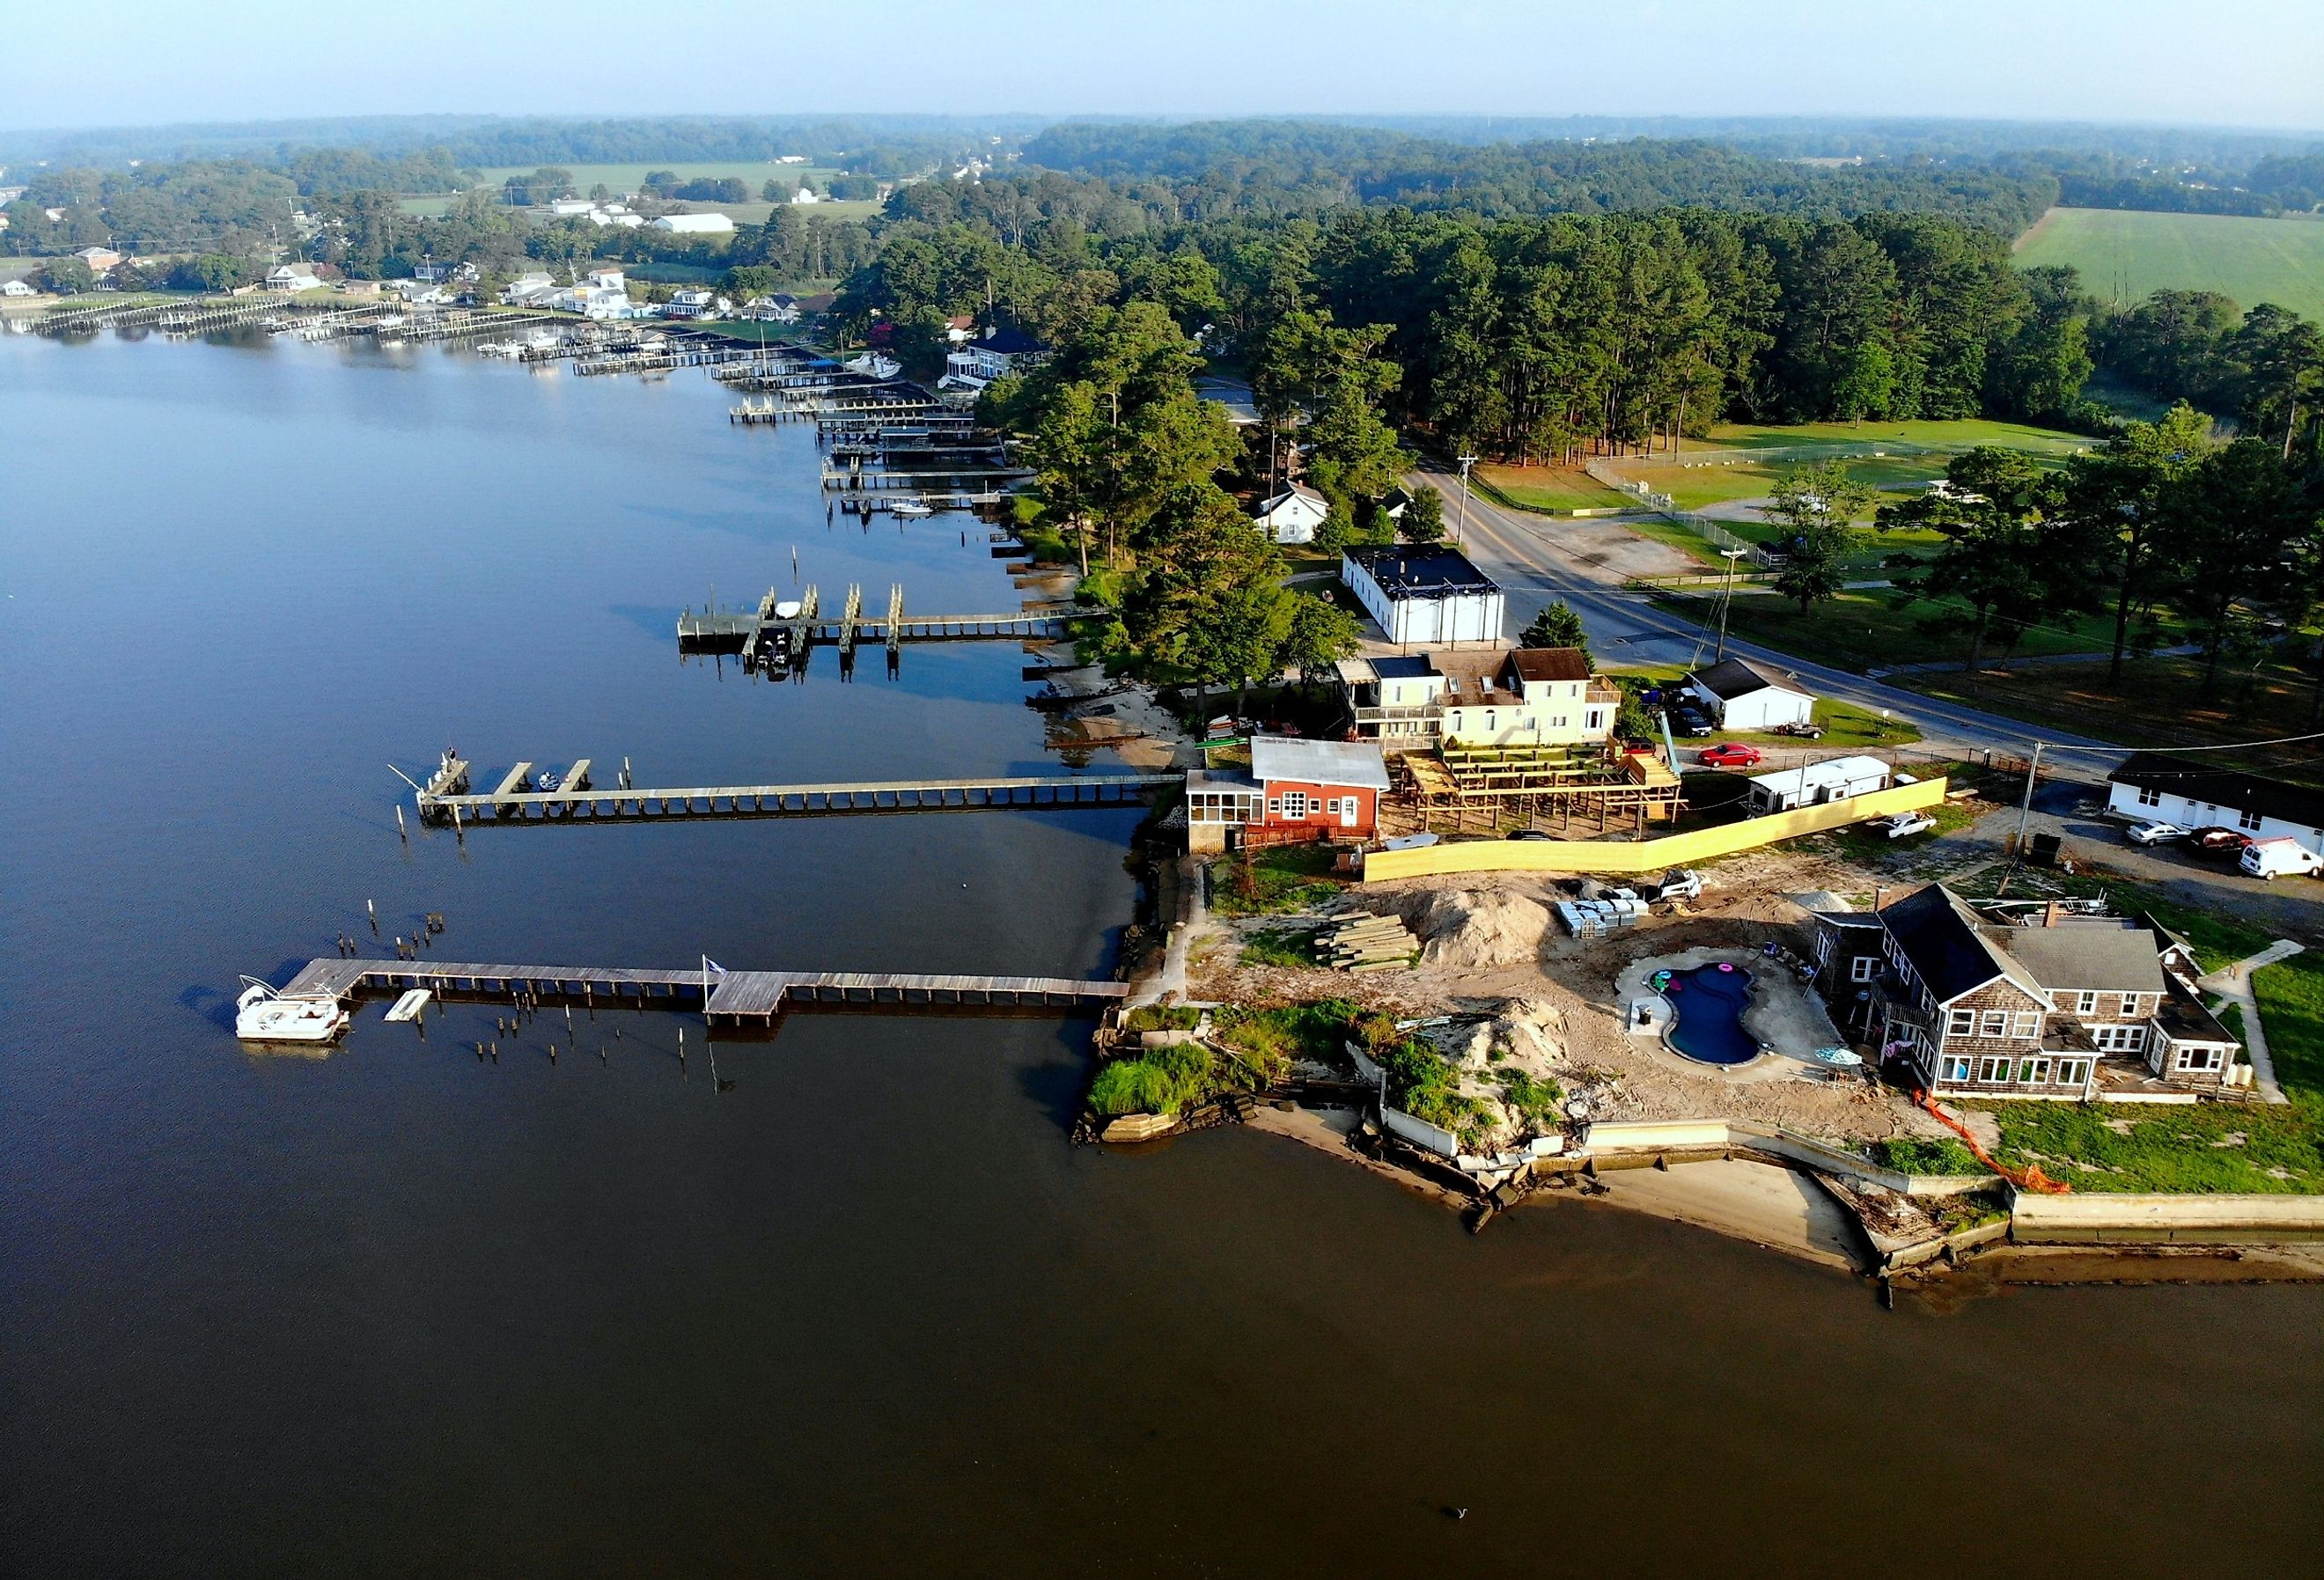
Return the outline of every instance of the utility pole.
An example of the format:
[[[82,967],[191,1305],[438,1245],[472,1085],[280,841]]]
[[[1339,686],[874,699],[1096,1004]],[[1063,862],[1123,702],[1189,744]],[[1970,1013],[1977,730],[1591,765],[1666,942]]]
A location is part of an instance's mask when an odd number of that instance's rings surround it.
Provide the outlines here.
[[[2039,767],[2046,743],[2036,741],[2029,764],[2014,843],[2013,855],[2021,861],[2024,858],[2026,827]]]
[[[1723,661],[1729,614],[1731,605],[1733,574],[1737,559],[1745,551],[1740,548],[1731,548],[1720,550],[1726,560],[1725,578],[1720,606],[1720,622],[1714,663]]]
[[[1462,505],[1459,533],[1455,539],[1455,547],[1462,546],[1469,523],[1470,468],[1479,457],[1472,453],[1458,456],[1462,488]]]

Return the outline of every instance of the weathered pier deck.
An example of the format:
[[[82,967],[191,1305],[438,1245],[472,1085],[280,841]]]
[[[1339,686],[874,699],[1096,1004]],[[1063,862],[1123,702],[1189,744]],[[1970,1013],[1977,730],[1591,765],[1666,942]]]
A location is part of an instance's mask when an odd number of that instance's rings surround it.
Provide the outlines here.
[[[754,817],[788,817],[949,811],[1090,808],[1130,805],[1183,777],[1171,773],[1140,772],[820,783],[589,789],[586,759],[576,762],[552,789],[527,789],[534,764],[519,762],[490,791],[468,791],[469,763],[458,759],[442,766],[415,798],[423,821],[454,823],[464,828],[520,823]]]
[[[864,616],[855,623],[858,638],[872,643],[895,642],[976,641],[981,640],[1056,641],[1068,636],[1071,614],[1017,613],[908,615],[892,623],[881,616]],[[706,614],[687,613],[679,617],[676,632],[681,647],[695,651],[740,651],[753,635],[766,630],[800,626],[814,643],[835,642],[842,637],[843,621],[805,615],[789,621],[756,613]]]
[[[788,1011],[816,1008],[906,1009],[931,1012],[989,1009],[1052,1010],[1102,1006],[1126,998],[1130,984],[1115,981],[1018,976],[722,970],[698,965],[671,970],[333,958],[311,959],[282,991],[290,994],[328,994],[342,1001],[426,989],[438,998],[513,998],[614,1007],[695,1009],[713,1024],[770,1026]]]

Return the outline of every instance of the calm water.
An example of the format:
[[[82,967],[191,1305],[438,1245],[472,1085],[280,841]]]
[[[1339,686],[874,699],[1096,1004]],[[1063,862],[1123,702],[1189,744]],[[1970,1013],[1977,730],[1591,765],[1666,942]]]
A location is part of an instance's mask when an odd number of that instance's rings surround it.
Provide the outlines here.
[[[900,678],[770,687],[676,658],[674,614],[802,577],[934,610],[1005,607],[1011,595],[977,532],[826,527],[804,432],[732,430],[706,378],[573,380],[438,351],[1,338],[0,759],[7,827],[0,929],[0,1568],[13,1575],[1378,1574],[1431,1565],[1663,1573],[2314,1573],[2324,1507],[2324,1291],[2294,1289],[2017,1291],[1951,1311],[1881,1313],[1863,1285],[1674,1225],[1561,1199],[1468,1237],[1443,1211],[1288,1142],[1219,1132],[1137,1159],[1066,1147],[1086,1029],[1038,1021],[798,1019],[770,1043],[721,1049],[722,1095],[669,1016],[604,1015],[552,1066],[553,1014],[484,1066],[461,1046],[491,1016],[459,1009],[419,1037],[371,1011],[327,1060],[247,1057],[222,1019],[235,977],[325,953],[374,898],[389,933],[441,910],[446,958],[1102,974],[1133,902],[1125,814],[1030,814],[526,830],[396,840],[390,762],[417,770],[449,744],[485,764],[632,757],[641,782],[1035,771],[1049,762],[1009,645],[911,650]]]

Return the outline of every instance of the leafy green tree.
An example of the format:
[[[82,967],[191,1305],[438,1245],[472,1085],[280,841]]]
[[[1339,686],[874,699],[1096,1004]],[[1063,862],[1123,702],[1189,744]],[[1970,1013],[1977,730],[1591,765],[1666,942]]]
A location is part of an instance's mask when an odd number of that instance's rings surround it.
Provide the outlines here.
[[[1412,490],[1406,509],[1397,522],[1400,532],[1408,541],[1424,544],[1440,541],[1445,535],[1443,494],[1434,487],[1424,485]]]
[[[1304,684],[1328,676],[1338,661],[1354,655],[1360,644],[1361,627],[1353,616],[1326,596],[1300,593],[1291,595],[1292,612],[1277,663],[1298,669]]]
[[[1787,468],[1778,475],[1766,517],[1789,530],[1782,544],[1786,559],[1774,583],[1778,592],[1797,602],[1803,616],[1818,603],[1833,599],[1845,586],[1845,565],[1855,545],[1850,524],[1871,509],[1877,495],[1873,489],[1853,478],[1845,462],[1834,460]]]
[[[1165,505],[1156,551],[1131,578],[1123,601],[1123,624],[1129,640],[1148,661],[1176,667],[1195,679],[1199,707],[1205,707],[1210,685],[1233,684],[1240,701],[1250,679],[1272,670],[1296,614],[1291,595],[1280,586],[1281,559],[1272,544],[1255,532],[1233,500],[1212,484],[1182,486]]]
[[[2324,386],[2324,337],[2316,325],[2281,307],[2264,302],[2252,310],[2227,343],[2227,351],[2243,367],[2241,409],[2260,433],[2281,433],[2281,456],[2287,462],[2292,461],[2300,417],[2305,410],[2313,427],[2319,386]]]
[[[2316,528],[2314,505],[2303,504],[2296,480],[2269,440],[2247,437],[2211,454],[2169,486],[2159,548],[2178,570],[2173,603],[2187,618],[2205,654],[2204,695],[2216,695],[2220,664],[2227,659],[2239,609],[2246,604],[2264,605],[2298,580],[2297,540]]]
[[[1586,662],[1590,658],[1590,647],[1586,631],[1581,615],[1561,599],[1545,605],[1523,630],[1519,645],[1528,648],[1575,648],[1581,651]]]
[[[47,260],[31,274],[30,279],[34,288],[61,295],[78,294],[94,290],[97,276],[86,262],[77,257],[67,256]]]
[[[2135,619],[2141,631],[2150,631],[2153,608],[2176,581],[2173,566],[2159,559],[2155,549],[2174,488],[2218,447],[2209,419],[2181,401],[2158,421],[2124,425],[2099,450],[2076,457],[2068,466],[2061,510],[2078,520],[2095,539],[2111,542],[2116,617],[2107,683],[2119,687]]]
[[[770,294],[776,290],[779,281],[774,269],[765,264],[745,264],[729,269],[721,280],[719,289],[739,302],[756,297]]]

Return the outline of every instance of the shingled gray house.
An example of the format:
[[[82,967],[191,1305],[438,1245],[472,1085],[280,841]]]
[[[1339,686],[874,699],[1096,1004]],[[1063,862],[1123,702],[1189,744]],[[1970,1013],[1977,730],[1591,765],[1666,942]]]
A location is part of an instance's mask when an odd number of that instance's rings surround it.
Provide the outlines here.
[[[1818,911],[1815,918],[1819,979],[1840,1022],[1879,1050],[1884,1065],[1941,1096],[2154,1101],[2239,1088],[2250,1079],[2236,1039],[2203,1006],[2192,985],[2197,968],[2185,944],[2150,921],[2062,914],[2053,907],[2014,923],[1982,915],[1941,885],[1928,885],[1873,911]]]

